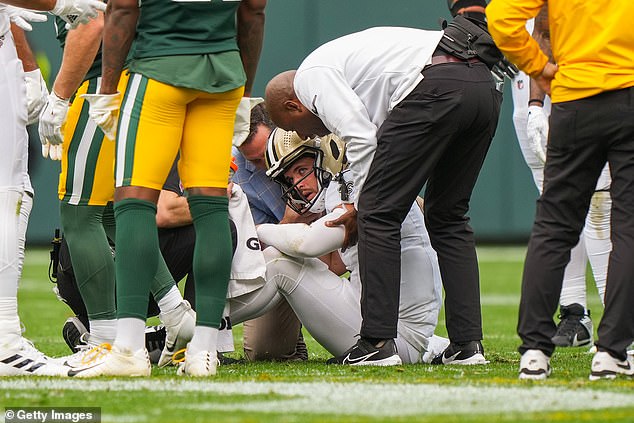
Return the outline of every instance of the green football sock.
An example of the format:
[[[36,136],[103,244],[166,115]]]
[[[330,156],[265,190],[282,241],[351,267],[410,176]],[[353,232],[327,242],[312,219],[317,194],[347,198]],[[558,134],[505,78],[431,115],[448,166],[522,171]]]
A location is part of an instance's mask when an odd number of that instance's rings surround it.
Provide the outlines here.
[[[194,195],[187,197],[196,232],[196,242],[193,260],[193,269],[196,286],[197,325],[218,328],[220,323],[225,304],[232,259],[232,248],[228,212],[228,197]]]
[[[157,270],[151,282],[150,290],[154,299],[157,303],[165,296],[176,283],[173,278],[160,251],[157,258],[158,262]]]
[[[102,220],[105,206],[73,205],[63,202],[60,205],[60,214],[63,231],[68,246],[79,291],[86,307],[90,320],[107,320],[114,319],[116,315],[115,296],[115,266]]]
[[[115,203],[114,208],[116,223],[116,260],[117,318],[137,318],[145,321],[151,284],[157,270],[159,251],[158,235],[156,223],[156,205],[151,202],[143,200],[128,198]]]

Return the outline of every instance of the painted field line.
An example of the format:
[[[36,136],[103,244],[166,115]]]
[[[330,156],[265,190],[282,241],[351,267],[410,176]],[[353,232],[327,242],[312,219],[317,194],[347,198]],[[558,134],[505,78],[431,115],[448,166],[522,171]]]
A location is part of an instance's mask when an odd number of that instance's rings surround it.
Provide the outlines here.
[[[171,396],[191,392],[212,394],[207,401],[186,402],[187,394],[171,403],[170,407],[187,409],[254,412],[267,413],[298,413],[385,416],[400,416],[446,414],[478,414],[521,413],[603,409],[607,408],[634,407],[634,395],[588,389],[567,389],[560,387],[533,386],[528,387],[474,386],[454,386],[430,384],[392,384],[312,382],[300,383],[276,382],[238,382],[234,383],[169,379],[109,380],[71,380],[25,378],[0,381],[0,391],[54,390],[139,392],[144,391],[165,392]],[[214,397],[240,394],[244,400],[232,402],[213,402]],[[283,397],[269,400],[249,399],[248,395],[270,395],[271,393]]]

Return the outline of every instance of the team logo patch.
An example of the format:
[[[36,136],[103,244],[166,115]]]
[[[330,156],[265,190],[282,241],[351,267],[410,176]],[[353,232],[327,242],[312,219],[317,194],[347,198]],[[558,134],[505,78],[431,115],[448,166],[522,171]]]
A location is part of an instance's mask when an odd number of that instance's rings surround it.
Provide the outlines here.
[[[517,83],[517,88],[521,90],[522,89],[524,88],[524,81],[522,80],[518,80]]]

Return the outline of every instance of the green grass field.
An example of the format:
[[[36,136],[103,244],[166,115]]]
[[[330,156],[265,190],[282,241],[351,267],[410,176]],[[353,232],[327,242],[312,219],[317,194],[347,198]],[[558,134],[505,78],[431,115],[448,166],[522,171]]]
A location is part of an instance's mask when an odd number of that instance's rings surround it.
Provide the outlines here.
[[[405,365],[394,368],[363,368],[324,365],[329,354],[306,334],[310,361],[303,363],[246,363],[220,367],[216,378],[205,380],[177,377],[174,369],[153,369],[152,378],[75,380],[51,378],[0,378],[0,407],[48,406],[101,407],[103,422],[349,422],[395,421],[400,422],[580,422],[634,422],[634,379],[618,379],[614,381],[588,382],[588,375],[592,356],[585,348],[559,349],[552,360],[553,374],[546,382],[518,381],[517,376],[519,355],[516,351],[519,341],[515,333],[520,282],[524,252],[523,248],[479,248],[486,357],[492,362],[486,366],[461,367],[420,365]],[[61,327],[71,311],[56,299],[47,277],[48,253],[44,250],[30,249],[27,254],[19,301],[21,319],[26,327],[26,336],[45,352],[53,356],[69,354],[61,335]],[[601,315],[601,307],[594,286],[588,285],[589,306],[596,326]],[[241,356],[241,326],[234,328],[237,358]],[[437,333],[444,335],[444,321],[440,320]]]

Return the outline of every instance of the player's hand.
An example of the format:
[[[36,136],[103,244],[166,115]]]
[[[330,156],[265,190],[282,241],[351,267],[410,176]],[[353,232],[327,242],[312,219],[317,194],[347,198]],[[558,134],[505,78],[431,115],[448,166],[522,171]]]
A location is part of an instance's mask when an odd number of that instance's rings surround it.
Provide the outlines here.
[[[548,62],[545,66],[539,76],[532,78],[537,82],[540,87],[547,95],[551,95],[551,83],[555,76],[558,71],[558,65]]]
[[[46,103],[40,115],[38,130],[42,146],[42,154],[44,158],[50,157],[53,160],[61,160],[63,136],[62,126],[65,121],[69,105],[68,100],[62,99],[53,92],[48,95]]]
[[[102,130],[106,136],[113,141],[116,139],[116,134],[118,119],[120,104],[120,97],[122,96],[118,92],[114,94],[84,94],[80,96],[90,104],[89,111],[89,116]]]
[[[342,205],[347,211],[341,216],[334,220],[325,222],[326,227],[331,227],[343,225],[345,229],[345,234],[342,246],[342,252],[356,244],[358,239],[357,224],[357,210],[355,209],[353,204],[344,204]]]
[[[43,14],[33,11],[9,5],[1,4],[0,7],[0,12],[3,12],[7,14],[11,22],[18,26],[20,28],[25,31],[30,31],[33,29],[30,22],[44,22],[47,20],[47,16]]]
[[[528,109],[527,132],[531,148],[538,159],[544,164],[546,160],[546,149],[549,127],[548,119],[541,106],[529,106]]]
[[[256,105],[264,101],[264,99],[259,97],[243,97],[241,100],[237,109],[234,127],[234,132],[232,141],[234,146],[239,147],[247,138],[250,132],[250,116],[252,108]]]
[[[106,4],[104,2],[97,0],[57,0],[55,6],[50,12],[63,19],[66,23],[66,29],[71,29],[75,28],[81,24],[85,24],[97,16],[99,11],[104,12],[106,8]]]
[[[27,123],[30,124],[34,123],[38,120],[39,116],[47,101],[49,93],[45,82],[39,69],[32,70],[34,71],[25,72],[26,91],[28,114],[28,119]]]
[[[45,105],[40,115],[40,120],[38,128],[39,134],[42,141],[46,140],[53,145],[60,145],[63,141],[63,137],[62,126],[65,121],[69,106],[69,101],[58,97],[53,91],[48,97]]]

